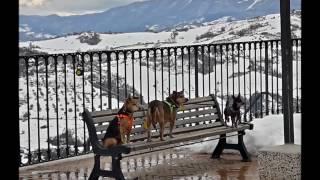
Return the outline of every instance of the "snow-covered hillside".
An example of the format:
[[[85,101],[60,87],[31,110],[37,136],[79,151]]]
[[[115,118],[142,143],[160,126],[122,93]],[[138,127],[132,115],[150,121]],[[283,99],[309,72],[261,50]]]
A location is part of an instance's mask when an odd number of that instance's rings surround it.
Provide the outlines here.
[[[177,25],[198,24],[203,22],[207,22],[215,20],[225,16],[231,16],[239,20],[276,13],[280,12],[279,2],[274,0],[249,0],[245,1],[241,0],[146,0],[112,8],[103,12],[82,15],[60,16],[55,14],[47,16],[35,16],[19,15],[19,28],[26,24],[31,31],[27,32],[19,31],[19,41],[34,40],[38,40],[44,34],[48,34],[56,36],[77,32],[93,31],[101,33],[108,32],[142,32],[147,30],[151,30],[159,32]],[[290,0],[290,9],[301,9],[301,0]]]
[[[36,46],[35,50],[46,52],[50,54],[63,53],[69,53],[79,51],[109,50],[112,49],[124,49],[143,48],[160,47],[177,46],[199,44],[229,42],[236,42],[262,40],[280,39],[280,14],[270,14],[272,15],[263,16],[245,20],[233,21],[231,17],[226,17],[210,22],[203,23],[198,25],[191,25],[179,26],[169,31],[163,31],[158,33],[148,32],[125,33],[113,34],[100,34],[101,41],[95,45],[89,45],[86,43],[81,43],[78,36],[83,36],[83,34],[67,36],[48,40],[20,42],[19,47],[28,47],[31,43]],[[291,17],[292,34],[293,38],[301,37],[301,15],[300,11],[295,11]]]

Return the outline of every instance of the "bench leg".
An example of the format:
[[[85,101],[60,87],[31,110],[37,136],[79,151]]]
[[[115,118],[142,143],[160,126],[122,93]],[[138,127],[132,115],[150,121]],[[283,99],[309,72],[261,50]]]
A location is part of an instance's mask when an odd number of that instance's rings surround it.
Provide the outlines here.
[[[243,135],[246,133],[243,131],[239,131],[238,134],[238,143],[236,144],[227,144],[226,141],[226,134],[220,135],[220,138],[217,146],[212,154],[212,158],[220,158],[220,154],[221,155],[223,150],[226,149],[232,149],[239,150],[242,157],[242,161],[248,162],[251,161],[250,157],[243,140]]]
[[[210,158],[220,158],[220,154],[221,155],[226,144],[226,134],[222,134],[224,135],[220,135],[220,138],[218,144],[212,154],[212,157]]]
[[[90,175],[89,180],[98,180],[99,176],[100,168],[100,155],[95,155],[94,158],[94,167]]]
[[[240,131],[238,136],[238,145],[239,149],[238,150],[240,151],[243,161],[248,162],[252,161],[251,160],[250,156],[247,150],[243,140],[243,136],[245,133],[244,131]]]
[[[121,155],[117,157],[112,157],[112,170],[113,176],[114,176],[116,180],[125,180],[123,173],[122,173],[120,160],[122,159]]]

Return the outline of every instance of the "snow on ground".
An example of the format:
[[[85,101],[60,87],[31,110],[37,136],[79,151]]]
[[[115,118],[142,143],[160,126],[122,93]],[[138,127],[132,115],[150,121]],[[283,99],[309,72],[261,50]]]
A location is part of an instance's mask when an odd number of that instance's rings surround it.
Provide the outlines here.
[[[284,130],[283,115],[271,115],[263,118],[262,119],[258,118],[253,120],[254,128],[253,130],[247,130],[244,138],[244,142],[248,150],[252,155],[256,155],[258,150],[265,146],[269,146],[280,145],[284,144]],[[198,144],[191,145],[184,147],[194,152],[207,153],[212,153],[218,142],[218,139],[213,141],[209,141]],[[301,145],[301,114],[297,112],[294,116],[294,143],[300,145]],[[227,137],[227,143],[237,143],[237,136],[233,136],[231,137]]]

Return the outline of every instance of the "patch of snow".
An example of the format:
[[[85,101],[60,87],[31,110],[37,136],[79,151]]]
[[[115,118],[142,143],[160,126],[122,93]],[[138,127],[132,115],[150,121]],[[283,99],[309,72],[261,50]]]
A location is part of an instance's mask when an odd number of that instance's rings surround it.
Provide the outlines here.
[[[284,134],[283,119],[283,115],[271,115],[265,117],[261,119],[255,119],[251,122],[255,125],[254,126],[253,130],[247,130],[244,138],[244,142],[248,150],[252,155],[256,155],[259,150],[260,149],[267,146],[271,146],[280,145],[284,144]],[[201,153],[212,153],[218,142],[218,140],[210,141],[199,144],[190,145],[184,148],[190,149],[191,151]],[[301,145],[301,114],[294,114],[294,138],[295,144]],[[237,136],[233,136],[231,137],[227,137],[227,143],[237,143]]]

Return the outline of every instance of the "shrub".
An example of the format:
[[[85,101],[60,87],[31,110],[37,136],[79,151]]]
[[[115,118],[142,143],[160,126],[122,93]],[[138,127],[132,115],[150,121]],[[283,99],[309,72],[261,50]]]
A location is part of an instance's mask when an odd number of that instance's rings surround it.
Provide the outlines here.
[[[212,32],[207,32],[203,34],[201,34],[201,35],[196,37],[196,40],[198,40],[206,38],[212,38],[218,35],[219,34],[215,34]]]
[[[86,43],[90,45],[95,45],[99,43],[101,41],[100,36],[99,34],[95,33],[86,33],[84,34],[79,36],[77,39],[79,39],[81,43]]]

